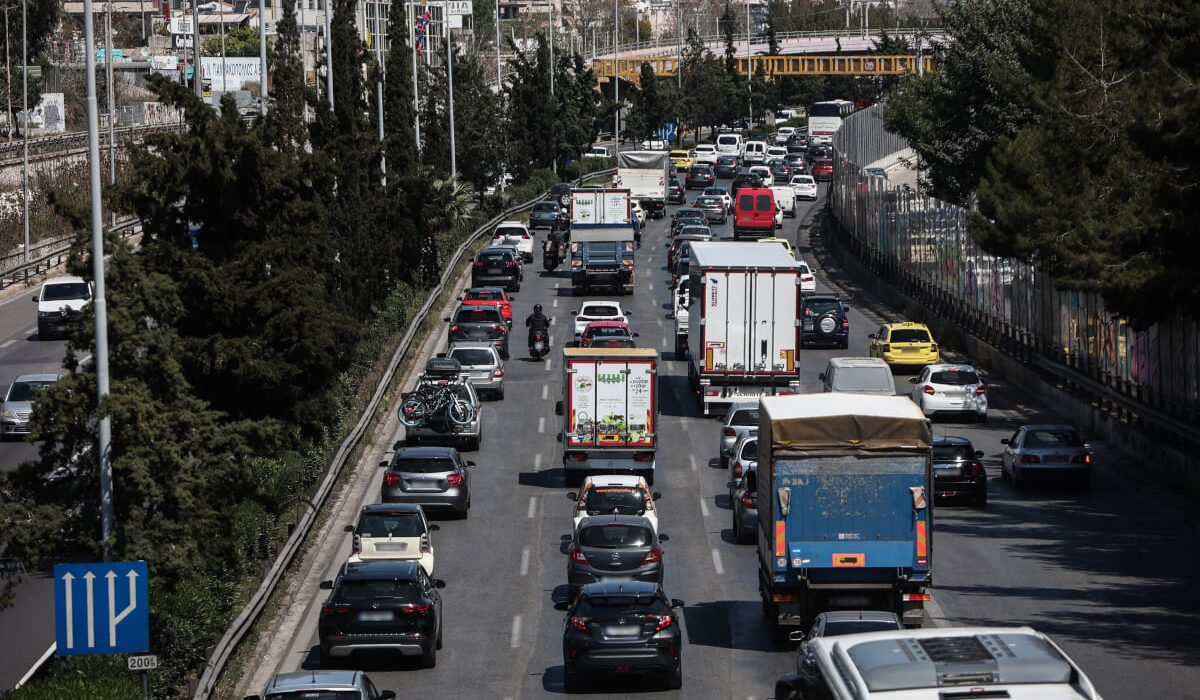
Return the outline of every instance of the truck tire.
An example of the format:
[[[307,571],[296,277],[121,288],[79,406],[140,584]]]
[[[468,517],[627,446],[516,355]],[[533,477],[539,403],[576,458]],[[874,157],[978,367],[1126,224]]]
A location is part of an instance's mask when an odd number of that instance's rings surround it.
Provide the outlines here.
[[[677,665],[675,669],[667,672],[665,680],[665,685],[668,690],[677,690],[682,688],[683,677],[682,672],[682,659],[680,654]]]
[[[674,359],[679,360],[684,359],[685,355],[681,342],[679,337],[677,336],[674,343]]]

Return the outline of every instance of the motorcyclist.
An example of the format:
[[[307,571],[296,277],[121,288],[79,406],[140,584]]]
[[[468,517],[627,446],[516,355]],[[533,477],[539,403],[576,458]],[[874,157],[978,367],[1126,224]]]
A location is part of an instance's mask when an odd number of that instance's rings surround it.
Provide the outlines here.
[[[633,215],[631,223],[632,223],[634,240],[638,249],[640,249],[642,236],[641,231],[641,223],[638,215]]]
[[[539,331],[546,333],[548,340],[550,323],[550,319],[543,314],[543,308],[541,304],[534,304],[533,313],[526,318],[525,323],[528,329],[528,343],[532,348],[535,333]]]

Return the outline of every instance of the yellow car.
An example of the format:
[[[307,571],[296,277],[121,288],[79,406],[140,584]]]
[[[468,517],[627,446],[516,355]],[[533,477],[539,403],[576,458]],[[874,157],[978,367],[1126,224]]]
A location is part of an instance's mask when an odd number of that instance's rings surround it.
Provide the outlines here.
[[[926,324],[908,322],[885,324],[875,333],[870,334],[871,341],[869,352],[871,356],[881,358],[892,367],[921,367],[940,362],[939,348]]]
[[[691,168],[695,163],[695,159],[692,153],[686,150],[673,150],[669,152],[669,159],[675,167],[677,171],[685,171]]]
[[[761,243],[773,243],[778,244],[785,248],[789,254],[794,258],[795,256],[795,252],[791,244],[787,239],[776,237],[766,237],[757,240]]]

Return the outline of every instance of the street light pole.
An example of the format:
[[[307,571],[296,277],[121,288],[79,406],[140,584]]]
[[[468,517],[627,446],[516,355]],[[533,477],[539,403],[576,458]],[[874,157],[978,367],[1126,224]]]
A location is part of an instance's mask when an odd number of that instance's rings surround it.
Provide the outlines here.
[[[555,71],[554,48],[554,38],[555,34],[554,29],[553,0],[548,0],[549,14],[548,30],[549,46],[549,54],[550,64],[549,68],[550,88],[551,95],[555,95]]]
[[[456,179],[457,175],[456,160],[454,107],[453,64],[453,49],[449,16],[444,14],[443,16],[446,27],[447,59],[448,101],[450,160],[451,178]]]
[[[260,115],[265,116],[268,110],[267,102],[268,96],[268,82],[267,49],[265,23],[265,0],[258,0],[259,26],[260,89]]]
[[[199,28],[198,0],[190,0],[193,19],[193,54],[194,58],[193,71],[193,77],[194,91],[197,98],[203,99],[201,72]]]
[[[419,108],[418,83],[415,28],[415,6],[412,0],[409,0],[409,11],[408,15],[409,33],[412,68],[413,102],[414,118],[414,136],[417,149],[421,151],[420,121]]]
[[[109,181],[110,185],[115,184],[115,152],[114,123],[116,118],[115,109],[115,84],[113,72],[112,16],[112,1],[108,0],[106,11],[106,52],[105,57],[107,93],[108,127],[110,176]],[[110,225],[115,226],[115,210],[110,210]]]
[[[30,239],[28,162],[28,90],[27,71],[28,67],[27,48],[27,0],[22,0],[22,105],[23,109],[22,124],[23,153],[22,158],[22,176],[23,192],[22,196],[23,210],[24,264],[29,264]]]
[[[613,76],[615,109],[614,114],[614,142],[619,148],[620,142],[620,110],[619,87],[619,7],[618,0],[614,0],[614,22],[613,45]]]
[[[746,65],[748,96],[748,112],[747,129],[753,128],[752,85],[751,42],[750,6],[748,2],[746,5]]]

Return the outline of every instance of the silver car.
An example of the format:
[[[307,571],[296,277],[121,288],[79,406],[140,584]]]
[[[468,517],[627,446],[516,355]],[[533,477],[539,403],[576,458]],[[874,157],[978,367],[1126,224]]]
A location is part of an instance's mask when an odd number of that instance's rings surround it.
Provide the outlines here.
[[[405,448],[398,448],[390,460],[381,461],[380,466],[386,468],[379,499],[383,503],[403,503],[421,505],[426,513],[451,511],[458,518],[466,518],[471,505],[469,469],[475,466],[475,462],[463,460],[457,449],[450,447],[427,447]]]
[[[5,440],[27,436],[29,432],[29,421],[33,411],[34,400],[38,392],[60,380],[60,374],[34,374],[18,376],[9,387],[0,410],[0,438]]]
[[[1074,478],[1082,490],[1091,489],[1093,455],[1074,428],[1068,425],[1050,424],[1021,425],[1011,437],[1000,440],[1004,446],[1002,454],[1002,478],[1011,479],[1016,490],[1022,488],[1033,478],[1048,477],[1063,477]]]
[[[740,544],[755,543],[758,525],[757,500],[757,462],[751,462],[741,478],[729,481],[731,492],[732,526],[735,541]]]
[[[445,356],[459,361],[464,372],[468,373],[470,382],[481,395],[485,393],[497,400],[504,399],[504,380],[505,370],[504,363],[493,343],[486,341],[456,341],[450,347]]]
[[[568,543],[568,584],[572,600],[582,585],[608,580],[642,581],[662,584],[664,569],[660,544],[669,540],[667,534],[657,533],[653,524],[646,517],[630,515],[599,515],[585,517],[571,535],[562,535],[562,540]]]
[[[320,669],[281,673],[275,675],[268,683],[262,696],[284,700],[291,700],[301,698],[337,698],[337,700],[393,700],[397,694],[391,690],[379,690],[367,675],[357,670],[334,670]],[[246,700],[262,700],[260,695],[246,696]]]
[[[720,468],[728,468],[731,453],[735,444],[740,436],[748,430],[758,428],[758,401],[734,402],[724,416],[719,445]]]
[[[735,496],[735,489],[747,470],[752,464],[756,465],[758,458],[758,430],[757,426],[746,431],[739,437],[730,454],[731,462],[731,474],[732,480],[728,482],[729,496],[731,504]]]
[[[987,420],[988,402],[986,388],[974,367],[969,365],[935,364],[924,367],[917,377],[910,378],[909,382],[913,384],[910,397],[921,409],[924,415],[931,417],[940,414],[960,414],[982,423]]]

